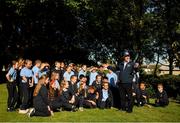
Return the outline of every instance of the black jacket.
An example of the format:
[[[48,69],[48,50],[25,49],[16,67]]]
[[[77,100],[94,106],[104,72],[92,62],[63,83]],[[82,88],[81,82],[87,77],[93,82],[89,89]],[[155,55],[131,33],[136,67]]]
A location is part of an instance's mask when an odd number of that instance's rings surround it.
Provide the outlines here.
[[[34,97],[33,101],[34,107],[39,109],[40,108],[47,108],[48,104],[49,106],[48,97],[48,91],[46,87],[47,86],[42,85],[42,86],[39,91],[38,95]]]
[[[161,93],[158,91],[156,95],[156,97],[159,101],[160,102],[167,103],[168,104],[169,103],[168,96],[165,90]]]
[[[61,93],[59,98],[62,103],[69,103],[70,99],[71,99],[71,95],[68,89],[65,91],[63,89],[62,93]]]
[[[119,73],[119,77],[118,78],[120,83],[132,83],[133,78],[133,74],[136,69],[137,68],[134,68],[135,63],[133,62],[131,62],[127,63],[125,68],[123,71],[124,66],[124,62],[123,62],[119,64],[119,68],[120,72]]]
[[[111,108],[113,105],[113,96],[111,90],[109,88],[108,92],[108,96],[107,100],[111,103]],[[100,104],[102,100],[103,96],[102,88],[99,93],[99,97],[98,102]]]

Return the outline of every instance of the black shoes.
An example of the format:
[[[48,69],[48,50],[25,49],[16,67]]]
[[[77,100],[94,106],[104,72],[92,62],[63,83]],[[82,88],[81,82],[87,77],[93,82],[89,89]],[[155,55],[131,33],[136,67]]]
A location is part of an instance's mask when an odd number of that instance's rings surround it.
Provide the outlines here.
[[[15,110],[12,106],[11,108],[7,108],[7,112],[11,112],[15,111]]]

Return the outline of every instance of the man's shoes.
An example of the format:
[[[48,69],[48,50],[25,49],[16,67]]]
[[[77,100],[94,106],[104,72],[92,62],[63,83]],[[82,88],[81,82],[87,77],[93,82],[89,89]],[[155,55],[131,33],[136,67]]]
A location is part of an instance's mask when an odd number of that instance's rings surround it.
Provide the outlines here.
[[[132,110],[128,110],[125,112],[129,113],[132,113]]]
[[[16,110],[13,108],[7,108],[7,112],[12,112]]]

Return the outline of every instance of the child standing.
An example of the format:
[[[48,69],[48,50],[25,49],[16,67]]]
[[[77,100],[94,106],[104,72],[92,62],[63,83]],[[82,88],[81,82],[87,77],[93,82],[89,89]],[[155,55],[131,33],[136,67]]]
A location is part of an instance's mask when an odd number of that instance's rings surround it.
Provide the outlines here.
[[[28,112],[29,104],[30,97],[31,97],[29,89],[31,88],[29,87],[33,87],[33,74],[31,69],[30,69],[32,65],[32,61],[27,59],[25,62],[25,67],[21,70],[20,75],[22,79],[21,83],[22,87],[21,85],[22,95],[22,105],[20,107],[19,113],[23,113],[24,114]]]
[[[18,94],[17,96],[16,84],[17,70],[16,70],[18,67],[18,62],[16,61],[12,61],[12,66],[6,75],[6,77],[8,81],[7,85],[8,95],[8,99],[7,104],[8,102],[7,106],[8,105],[7,111],[9,112],[14,110],[15,107],[14,107],[17,100],[17,98]]]
[[[163,107],[168,105],[169,103],[168,97],[166,91],[164,89],[162,84],[158,84],[157,89],[158,87],[158,92],[156,94],[155,106],[162,106]]]

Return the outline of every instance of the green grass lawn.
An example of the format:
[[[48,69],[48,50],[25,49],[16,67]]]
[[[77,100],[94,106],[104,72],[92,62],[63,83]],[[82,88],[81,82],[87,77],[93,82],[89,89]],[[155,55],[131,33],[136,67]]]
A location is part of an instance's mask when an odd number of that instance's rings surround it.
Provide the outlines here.
[[[6,85],[4,84],[0,84],[0,108],[1,106],[0,113],[0,121],[3,122],[30,122],[75,122],[73,121],[80,122],[78,121],[85,122],[116,122],[125,121],[123,122],[140,121],[146,122],[153,121],[151,122],[161,121],[165,122],[166,121],[172,121],[170,122],[176,121],[180,121],[180,104],[171,101],[169,106],[165,108],[155,107],[150,108],[146,107],[136,107],[135,105],[133,113],[129,114],[125,112],[118,111],[117,109],[109,109],[105,110],[95,109],[86,109],[82,112],[69,112],[65,111],[61,112],[55,112],[55,115],[52,117],[36,117],[28,118],[26,115],[18,114],[18,112],[7,112],[6,110],[7,92]],[[150,100],[153,101],[155,100]]]

